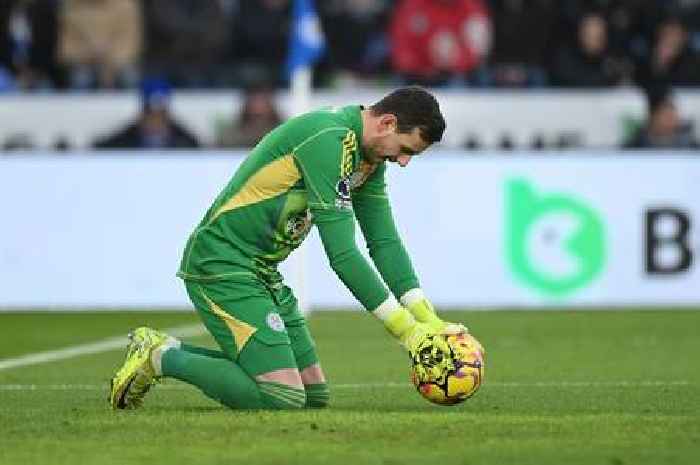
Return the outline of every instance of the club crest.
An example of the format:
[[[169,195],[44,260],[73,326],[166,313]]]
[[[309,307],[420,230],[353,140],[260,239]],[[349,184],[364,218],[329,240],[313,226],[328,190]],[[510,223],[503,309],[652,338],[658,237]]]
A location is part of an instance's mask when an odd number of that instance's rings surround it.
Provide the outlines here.
[[[270,312],[266,318],[266,322],[269,327],[273,330],[278,332],[282,332],[285,330],[285,326],[284,322],[279,313],[275,312]]]
[[[311,213],[308,209],[296,215],[294,215],[289,218],[286,224],[285,233],[290,239],[294,241],[302,239],[307,235],[313,223],[313,218]]]

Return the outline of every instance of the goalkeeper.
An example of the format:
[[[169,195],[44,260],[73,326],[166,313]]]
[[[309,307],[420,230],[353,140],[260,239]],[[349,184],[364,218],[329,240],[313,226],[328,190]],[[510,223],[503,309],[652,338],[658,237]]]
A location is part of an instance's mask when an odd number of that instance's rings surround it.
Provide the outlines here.
[[[206,395],[234,409],[287,409],[328,406],[329,391],[312,338],[291,289],[285,285],[276,265],[301,243],[315,223],[333,270],[356,298],[409,351],[430,334],[466,332],[462,325],[443,322],[425,297],[396,228],[385,188],[386,161],[405,167],[413,157],[441,139],[446,125],[435,97],[420,87],[398,88],[370,107],[352,106],[324,109],[292,118],[266,135],[245,159],[188,240],[178,274],[202,320],[219,345],[220,351],[189,345],[156,330],[143,327],[131,332],[125,363],[111,380],[110,405],[115,409],[138,408],[152,385],[163,377],[173,377],[198,387]],[[355,217],[358,221],[381,280],[355,245]]]

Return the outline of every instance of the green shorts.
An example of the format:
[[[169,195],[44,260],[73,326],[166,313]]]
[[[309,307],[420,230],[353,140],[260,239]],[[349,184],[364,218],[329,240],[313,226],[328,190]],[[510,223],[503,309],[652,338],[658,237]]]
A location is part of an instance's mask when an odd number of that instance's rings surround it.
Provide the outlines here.
[[[273,288],[253,276],[243,276],[230,280],[204,283],[186,280],[185,285],[190,298],[206,327],[228,358],[236,362],[251,376],[286,368],[296,368],[300,371],[318,362],[315,344],[308,330],[304,316],[299,311],[297,301],[291,289],[284,285]]]

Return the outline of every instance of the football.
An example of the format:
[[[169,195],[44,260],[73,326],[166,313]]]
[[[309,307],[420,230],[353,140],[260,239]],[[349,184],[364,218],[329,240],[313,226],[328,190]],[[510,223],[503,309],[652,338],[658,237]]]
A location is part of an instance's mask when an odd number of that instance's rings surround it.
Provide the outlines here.
[[[430,402],[442,405],[453,405],[458,404],[473,396],[482,384],[484,375],[484,350],[480,343],[470,334],[459,334],[457,335],[436,335],[428,337],[411,356],[412,361],[411,380],[421,395]]]

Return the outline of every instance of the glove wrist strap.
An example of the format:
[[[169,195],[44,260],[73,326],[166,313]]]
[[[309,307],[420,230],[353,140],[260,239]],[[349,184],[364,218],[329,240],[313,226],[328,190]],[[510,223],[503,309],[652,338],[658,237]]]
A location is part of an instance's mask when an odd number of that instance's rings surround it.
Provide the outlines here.
[[[421,288],[413,288],[403,294],[399,299],[401,303],[404,307],[409,307],[421,301],[426,299],[424,292]]]
[[[415,288],[410,290],[401,296],[400,301],[411,313],[417,321],[431,325],[438,326],[442,323],[441,319],[436,315],[434,308],[425,296],[421,288]]]
[[[387,331],[395,337],[400,340],[406,336],[415,325],[416,321],[414,317],[408,310],[401,306],[393,296],[389,296],[379,307],[372,311],[373,315],[382,321]]]
[[[417,323],[415,319],[404,307],[399,307],[388,319],[384,320],[384,325],[388,332],[398,339],[403,342],[410,333]]]

